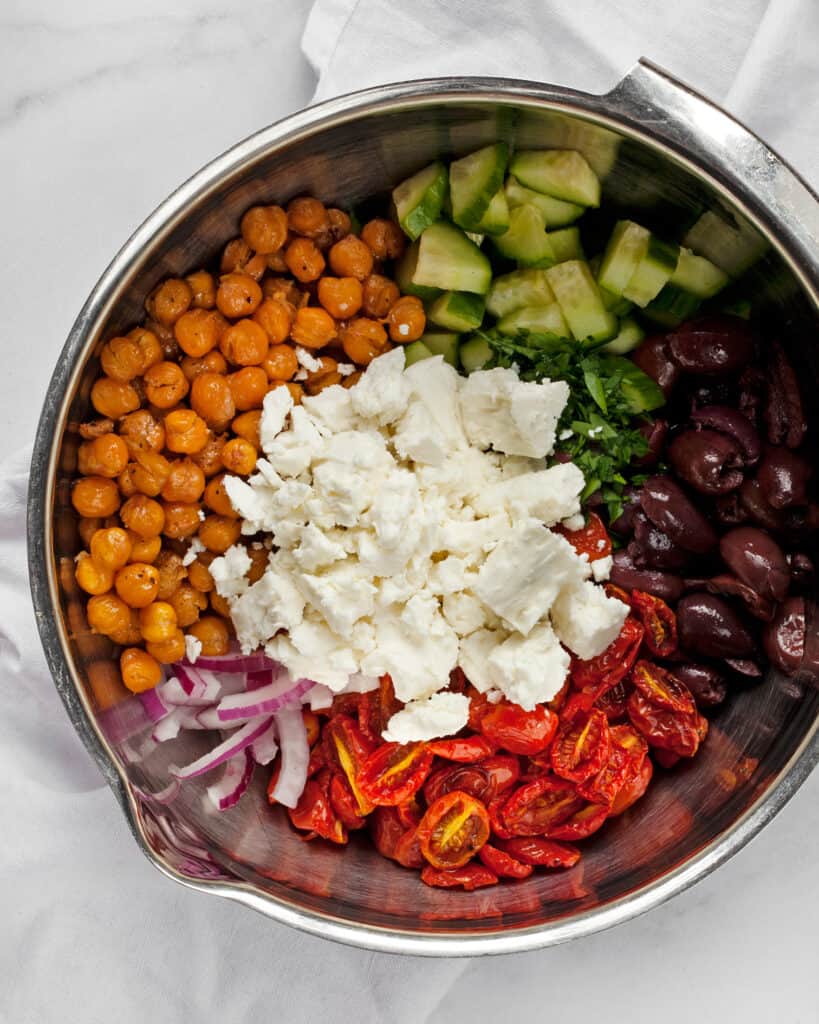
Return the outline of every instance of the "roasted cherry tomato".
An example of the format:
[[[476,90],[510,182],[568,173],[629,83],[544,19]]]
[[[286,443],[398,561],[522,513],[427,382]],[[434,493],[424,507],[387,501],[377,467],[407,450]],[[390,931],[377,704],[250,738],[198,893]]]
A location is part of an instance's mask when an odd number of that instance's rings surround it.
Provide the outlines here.
[[[521,771],[520,762],[516,756],[496,754],[482,760],[478,766],[488,772],[491,778],[495,794],[503,793],[510,788],[519,780]]]
[[[639,772],[619,792],[612,804],[609,816],[614,817],[624,812],[644,794],[653,775],[653,766],[650,758],[645,758]]]
[[[311,750],[307,773],[308,779],[317,774],[321,769],[326,767],[326,756],[322,745],[319,741]]]
[[[570,868],[577,863],[581,855],[579,850],[574,847],[547,839],[532,837],[520,837],[504,841],[501,848],[511,856],[525,863],[548,868]]]
[[[633,617],[627,617],[619,635],[600,655],[588,660],[573,659],[571,670],[572,681],[578,689],[591,695],[593,701],[612,688],[627,676],[636,659],[644,637],[643,627]]]
[[[484,736],[472,736],[461,739],[457,738],[432,741],[428,743],[428,747],[435,755],[444,759],[461,763],[471,764],[494,753],[494,745]]]
[[[669,671],[648,661],[639,660],[631,673],[631,679],[635,686],[647,699],[660,708],[682,713],[694,713],[696,709],[694,698],[686,686]]]
[[[569,782],[554,776],[543,775],[516,789],[506,801],[500,812],[500,818],[505,830],[515,836],[528,836],[541,835],[569,818],[584,805],[584,801]]]
[[[478,856],[482,863],[499,877],[523,879],[531,875],[533,868],[532,864],[523,863],[504,851],[487,843],[481,849]]]
[[[470,729],[476,732],[480,732],[480,724],[485,714],[494,707],[485,694],[478,692],[475,688],[470,685],[466,690],[466,694],[469,698],[470,703],[468,724]]]
[[[361,790],[358,784],[358,777],[363,765],[373,750],[373,744],[353,721],[345,715],[338,714],[332,717],[326,724],[323,731],[323,745],[327,763],[332,769],[341,773],[346,780],[355,798],[359,814],[364,815],[370,813],[374,805]]]
[[[329,790],[330,801],[335,814],[348,830],[357,830],[366,826],[366,816],[362,816],[359,812],[357,801],[345,777],[337,773],[333,773],[330,783]]]
[[[507,794],[504,793],[491,800],[487,805],[487,812],[489,816],[492,836],[502,839],[508,839],[513,837],[514,833],[510,831],[507,827],[503,817],[503,808],[507,799]]]
[[[585,838],[597,831],[604,823],[608,816],[608,806],[590,803],[575,813],[571,818],[559,825],[554,827],[547,832],[545,837],[549,839],[575,841]]]
[[[308,780],[295,808],[287,810],[293,826],[310,834],[306,838],[318,836],[339,844],[347,843],[347,831],[332,807],[329,792],[332,773],[324,768],[316,777]]]
[[[430,774],[423,787],[424,798],[429,805],[448,793],[458,790],[465,792],[486,804],[495,795],[496,791],[492,777],[489,772],[479,764],[474,765],[455,765],[442,767]]]
[[[518,706],[507,701],[502,701],[492,706],[481,715],[479,726],[480,732],[496,746],[515,754],[528,755],[537,753],[545,749],[551,742],[557,729],[558,717],[542,705],[531,711],[525,711]]]
[[[654,759],[659,766],[666,769],[670,769],[676,766],[682,759],[680,755],[669,750],[659,748],[655,748],[653,754]]]
[[[665,601],[653,595],[637,590],[633,590],[631,604],[632,608],[641,621],[645,631],[644,644],[655,657],[667,657],[677,649],[677,627],[675,614]]]
[[[467,891],[472,891],[479,888],[497,884],[499,878],[491,870],[481,864],[466,864],[458,868],[442,870],[428,865],[421,871],[421,880],[430,887],[453,888],[462,888]]]
[[[359,726],[364,734],[376,745],[381,744],[381,736],[391,716],[402,708],[395,695],[391,677],[386,674],[380,678],[379,688],[362,695],[358,705],[357,711]]]
[[[630,774],[631,763],[628,753],[616,743],[612,743],[609,757],[606,763],[596,775],[579,784],[577,788],[578,794],[593,804],[610,806],[619,791],[628,779]]]
[[[427,861],[435,867],[442,868],[460,867],[468,862],[490,837],[490,823],[487,811],[483,804],[465,792],[453,791],[439,798],[427,810],[418,827],[417,832],[421,850]]]
[[[551,761],[554,772],[561,777],[573,782],[580,783],[596,775],[601,769],[608,759],[611,747],[610,731],[607,718],[600,710],[593,709],[585,713],[578,713],[570,720],[561,724],[551,750]]]
[[[321,724],[317,715],[309,709],[304,709],[302,715],[307,735],[308,745],[312,748],[320,737]]]
[[[417,794],[401,804],[397,805],[396,810],[403,826],[408,829],[414,829],[419,824],[424,812],[424,811]]]
[[[404,867],[417,869],[423,867],[426,863],[420,847],[417,828],[411,828],[406,831],[396,844],[394,858]]]
[[[700,744],[700,726],[698,714],[676,712],[659,707],[639,690],[635,690],[630,696],[628,702],[628,714],[633,725],[646,739],[651,747],[667,750],[682,757],[693,757]]]
[[[612,583],[608,582],[604,584],[604,589],[607,596],[619,600],[623,603],[631,607],[631,595],[624,589]]]
[[[622,681],[597,697],[593,706],[605,714],[610,723],[626,717],[627,712],[626,707],[628,693]]]
[[[585,526],[579,530],[571,531],[561,526],[555,527],[555,532],[561,533],[574,548],[578,555],[586,554],[590,562],[610,555],[612,551],[612,544],[603,522],[596,513],[590,512]]]
[[[364,761],[357,779],[357,784],[364,797],[376,806],[394,806],[402,804],[414,796],[428,775],[433,761],[433,755],[423,743],[402,744],[386,743],[379,747]]]
[[[367,819],[370,836],[375,847],[382,856],[394,860],[397,845],[406,832],[394,807],[376,807]]]

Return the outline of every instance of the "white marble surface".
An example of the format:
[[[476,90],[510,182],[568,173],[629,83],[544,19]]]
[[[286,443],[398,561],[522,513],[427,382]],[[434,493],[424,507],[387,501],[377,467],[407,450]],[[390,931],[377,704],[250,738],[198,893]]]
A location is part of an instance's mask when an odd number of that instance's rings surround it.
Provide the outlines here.
[[[420,962],[348,950],[287,931],[245,910],[176,888],[141,859],[108,792],[87,760],[45,679],[25,695],[49,726],[47,753],[15,748],[14,717],[0,717],[0,751],[13,758],[11,801],[25,773],[31,788],[0,848],[0,1020],[14,1024],[59,1021],[247,1021],[271,1017],[297,1022],[347,1020],[352,1007],[360,1024],[461,1024],[501,1019],[512,1008],[520,1019],[625,1019],[636,1023],[742,1020],[746,1024],[810,1024],[819,1018],[817,842],[819,838],[819,774],[813,777],[773,823],[726,867],[668,905],[611,932],[545,952],[480,961]],[[208,159],[253,130],[309,102],[315,80],[298,47],[309,0],[253,0],[229,7],[214,0],[130,4],[120,0],[3,0],[0,7],[0,196],[4,262],[0,342],[4,359],[0,424],[9,449],[30,439],[47,379],[76,311],[106,263],[134,227],[171,189]],[[55,779],[65,796],[57,805],[45,798]],[[0,584],[8,578],[10,558],[0,568]],[[5,665],[13,657],[7,644],[0,646]]]

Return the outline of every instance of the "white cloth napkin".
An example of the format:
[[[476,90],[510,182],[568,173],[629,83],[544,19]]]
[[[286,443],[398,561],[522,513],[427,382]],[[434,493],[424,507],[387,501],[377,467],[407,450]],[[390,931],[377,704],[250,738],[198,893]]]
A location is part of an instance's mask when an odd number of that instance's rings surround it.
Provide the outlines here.
[[[109,791],[70,725],[45,667],[29,602],[23,537],[28,450],[0,465],[0,751],[3,833],[0,843],[0,900],[4,934],[0,946],[0,1021],[15,1024],[123,1020],[165,1022],[266,1020],[412,1024],[497,1020],[507,1008],[519,1015],[608,1012],[611,993],[631,964],[625,936],[649,957],[657,940],[679,950],[678,925],[693,935],[712,895],[717,899],[723,884],[704,883],[671,917],[665,910],[610,935],[549,954],[482,962],[410,960],[350,950],[288,930],[231,904],[188,892],[155,874],[138,853]],[[466,73],[535,78],[593,91],[607,91],[641,55],[647,55],[744,118],[814,182],[819,181],[819,80],[815,58],[819,16],[817,0],[674,0],[508,0],[317,0],[304,34],[303,49],[319,76],[317,99],[392,80]],[[708,919],[715,930],[721,918],[735,923],[722,940],[741,960],[744,941],[749,964],[754,965],[757,903],[751,899],[751,918],[730,917],[728,905]],[[764,859],[742,858],[727,870],[750,888],[779,850],[767,832],[754,847]],[[671,987],[660,1014],[671,1024],[688,1019],[684,994]],[[810,848],[788,854],[791,877],[813,878]],[[669,985],[687,977],[696,1000],[697,975],[675,969],[663,975]],[[711,964],[691,941],[687,954],[703,970]],[[656,1015],[629,1006],[630,1020],[654,1020]],[[809,959],[791,977],[816,978]],[[816,812],[804,825],[815,838],[819,831]],[[745,1020],[767,1020],[748,1004]],[[803,948],[808,954],[816,932],[806,931]],[[648,1008],[653,989],[638,985]],[[743,980],[750,990],[757,981],[753,971]],[[767,898],[772,908],[779,890],[770,887]]]

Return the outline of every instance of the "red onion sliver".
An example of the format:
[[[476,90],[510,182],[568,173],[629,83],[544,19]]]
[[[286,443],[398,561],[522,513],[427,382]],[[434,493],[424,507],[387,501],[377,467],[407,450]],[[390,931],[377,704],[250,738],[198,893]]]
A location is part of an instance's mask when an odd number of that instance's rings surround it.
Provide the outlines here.
[[[250,749],[253,758],[256,763],[262,765],[266,765],[272,762],[278,752],[278,747],[275,723],[272,720],[268,728],[252,745]]]
[[[273,669],[263,669],[261,670],[248,672],[247,677],[246,689],[249,691],[259,689],[270,684],[274,681],[274,673]]]
[[[278,663],[260,651],[249,655],[228,655],[220,657],[199,656],[194,664],[196,669],[204,669],[221,672],[238,673],[244,673],[279,668]],[[178,664],[188,669],[194,666],[188,659],[184,658]]]
[[[230,695],[222,699],[217,708],[218,718],[223,722],[254,717],[265,714],[272,714],[288,704],[300,699],[302,695],[315,685],[313,681],[305,679],[293,681],[287,673],[282,673],[275,681],[263,687],[241,694]]]
[[[178,794],[181,788],[181,781],[178,779],[173,779],[170,783],[158,792],[153,793],[138,787],[134,787],[136,791],[144,798],[151,801],[162,804],[168,804],[172,802]]]
[[[274,717],[281,747],[282,765],[277,783],[272,795],[275,800],[284,805],[292,808],[296,806],[306,783],[310,752],[301,707],[286,707],[277,712]]]
[[[270,720],[270,715],[254,719],[230,734],[228,738],[208,752],[188,765],[181,768],[172,765],[169,770],[172,775],[180,779],[186,779],[199,776],[227,761],[253,743],[266,729]]]
[[[227,760],[223,775],[219,782],[207,788],[207,795],[217,810],[222,811],[235,805],[247,789],[251,779],[254,767],[254,761],[250,754],[249,748]]]
[[[143,732],[150,727],[152,723],[142,703],[135,697],[131,697],[103,711],[98,716],[98,721],[106,738],[110,743],[118,745]]]
[[[138,694],[138,698],[142,704],[145,711],[151,721],[156,722],[163,718],[169,711],[162,699],[158,687],[154,689],[144,691]]]

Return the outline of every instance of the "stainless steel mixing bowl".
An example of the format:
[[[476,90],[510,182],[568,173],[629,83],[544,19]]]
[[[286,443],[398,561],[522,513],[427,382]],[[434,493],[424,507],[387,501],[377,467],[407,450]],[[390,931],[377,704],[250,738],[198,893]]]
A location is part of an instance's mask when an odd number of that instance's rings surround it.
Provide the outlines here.
[[[659,904],[714,869],[747,842],[784,804],[816,763],[818,693],[808,677],[785,678],[772,671],[762,685],[735,694],[714,717],[708,741],[693,765],[662,775],[642,801],[586,844],[580,865],[565,874],[537,874],[528,880],[468,894],[425,888],[417,876],[377,856],[358,836],[343,850],[298,840],[281,813],[265,807],[261,770],[252,790],[234,810],[218,815],[206,810],[202,784],[191,782],[167,808],[143,797],[162,783],[166,764],[199,750],[205,739],[190,734],[140,759],[141,716],[137,700],[103,711],[97,702],[113,652],[106,641],[89,634],[79,595],[60,589],[60,570],[68,582],[79,542],[68,496],[77,445],[76,425],[89,413],[88,396],[102,342],[139,321],[144,297],[161,278],[205,264],[233,234],[243,211],[253,203],[286,199],[303,191],[344,206],[388,188],[438,155],[461,154],[502,136],[519,147],[561,146],[581,149],[605,180],[606,202],[673,236],[705,214],[733,246],[767,249],[747,278],[759,315],[783,337],[811,397],[819,378],[816,337],[819,296],[819,208],[816,197],[784,162],[739,123],[656,68],[642,61],[609,95],[592,96],[547,85],[496,79],[446,79],[385,86],[324,103],[265,129],[218,158],[175,192],[134,234],[104,273],[73,326],[50,385],[36,440],[29,497],[30,574],[37,619],[54,680],[76,729],[101,767],[144,853],[163,873],[189,887],[231,899],[310,932],[374,949],[433,955],[460,955],[533,949],[609,927]]]

